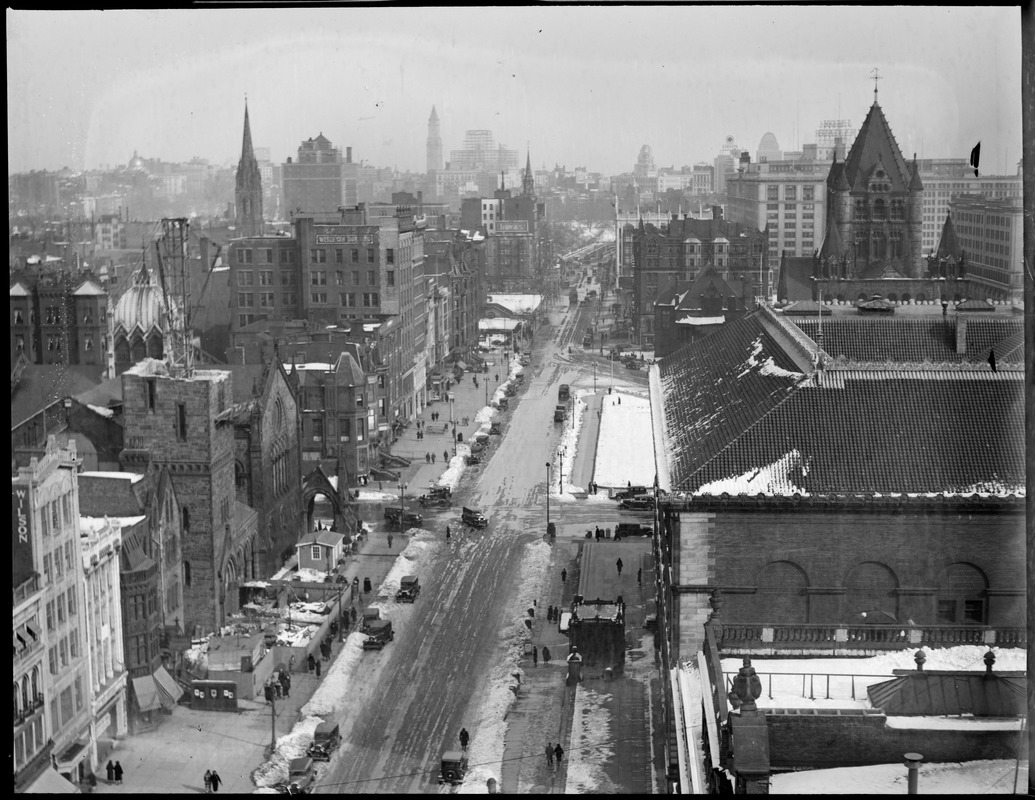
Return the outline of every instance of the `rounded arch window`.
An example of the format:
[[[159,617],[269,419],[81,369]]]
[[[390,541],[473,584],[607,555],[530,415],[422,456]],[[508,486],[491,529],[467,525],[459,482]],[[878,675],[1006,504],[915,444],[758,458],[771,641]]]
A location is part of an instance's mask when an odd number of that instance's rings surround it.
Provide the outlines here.
[[[937,622],[944,624],[985,624],[987,613],[987,601],[988,581],[983,571],[975,565],[967,562],[951,563],[943,572],[939,584],[939,590],[937,602]]]

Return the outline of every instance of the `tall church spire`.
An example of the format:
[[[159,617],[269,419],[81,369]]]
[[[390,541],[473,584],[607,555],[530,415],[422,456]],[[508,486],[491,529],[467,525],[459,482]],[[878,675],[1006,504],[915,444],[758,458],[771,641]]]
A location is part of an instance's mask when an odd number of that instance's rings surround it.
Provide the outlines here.
[[[426,168],[427,172],[431,172],[442,171],[443,151],[442,141],[440,133],[440,121],[434,104],[428,122],[428,132],[426,146]]]
[[[237,169],[235,193],[236,210],[235,219],[235,234],[240,237],[249,236],[261,236],[263,232],[263,212],[261,174],[254,152],[250,127],[249,111],[246,100],[241,155]]]
[[[527,155],[526,160],[526,166],[522,184],[522,193],[525,195],[530,196],[534,194],[534,177],[532,171],[530,159],[530,150],[526,150]]]

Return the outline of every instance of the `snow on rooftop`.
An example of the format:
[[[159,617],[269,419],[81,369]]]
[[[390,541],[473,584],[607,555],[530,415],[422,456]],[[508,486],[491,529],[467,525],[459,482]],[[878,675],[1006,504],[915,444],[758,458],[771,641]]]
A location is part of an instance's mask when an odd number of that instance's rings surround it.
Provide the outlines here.
[[[129,472],[92,471],[85,471],[78,474],[81,476],[105,478],[115,478],[128,480],[134,484],[142,480],[144,476],[141,474]]]
[[[707,325],[722,324],[725,320],[725,316],[695,317],[689,315],[676,320],[676,325],[702,326]]]
[[[294,366],[297,370],[304,371],[328,371],[332,369],[332,365],[330,363],[322,362],[306,362],[302,363],[295,363]]]
[[[647,398],[618,393],[601,397],[602,406],[594,477],[594,481],[605,488],[632,485],[652,486],[656,475],[650,402]]]
[[[808,472],[808,464],[797,449],[793,449],[775,462],[738,475],[710,482],[700,487],[694,494],[701,495],[718,495],[725,494],[754,496],[760,494],[771,496],[790,496],[794,494],[809,496],[807,492],[795,484],[798,476],[805,477]]]
[[[99,415],[106,418],[113,418],[114,412],[110,409],[105,407],[87,404],[88,408]]]
[[[793,772],[773,774],[770,778],[770,794],[806,795],[811,794],[858,794],[863,786],[866,794],[907,794],[908,774],[903,762],[891,764]],[[953,794],[974,795],[992,793],[1015,793],[1015,784],[1022,792],[1027,785],[1028,762],[1005,760],[980,760],[961,763],[921,763],[918,774],[918,791],[924,794]]]
[[[529,314],[535,311],[542,304],[543,296],[538,294],[494,294],[486,296],[486,304],[495,304],[503,307],[512,313],[519,314]]]

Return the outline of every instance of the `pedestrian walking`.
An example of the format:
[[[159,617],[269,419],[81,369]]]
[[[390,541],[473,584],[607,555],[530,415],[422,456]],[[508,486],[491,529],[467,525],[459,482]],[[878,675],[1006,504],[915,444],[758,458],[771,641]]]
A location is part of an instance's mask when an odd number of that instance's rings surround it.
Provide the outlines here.
[[[620,576],[622,571],[623,565],[622,559],[618,558],[616,562],[617,571],[619,576]]]
[[[451,533],[449,525],[447,525],[446,528],[445,533],[445,537],[447,541],[449,541],[451,537]]]
[[[547,646],[543,646],[542,651],[543,655],[544,665],[548,664],[551,658],[550,652]]]
[[[308,671],[313,672],[316,666],[316,660],[312,654],[309,654],[307,661]]]
[[[547,621],[552,622],[553,620],[554,607],[550,604],[548,607]]]
[[[275,697],[278,699],[280,699],[282,695],[282,687],[279,681],[271,681],[271,688],[273,689]]]
[[[349,613],[350,621],[351,625],[355,625],[356,620],[357,618],[357,614],[356,610],[354,606],[352,606]]]
[[[107,779],[109,783],[114,783],[114,766],[113,761],[109,760],[106,766],[106,771]]]
[[[222,781],[221,777],[218,775],[217,771],[213,770],[211,774],[211,783],[213,792],[218,792],[219,785]]]
[[[538,667],[538,653],[537,648],[533,645],[532,652],[533,662],[534,666]]]
[[[318,679],[321,675],[321,662],[316,660],[315,665],[315,670],[316,676]]]
[[[114,775],[116,784],[121,785],[123,781],[123,769],[119,761],[116,761],[114,767]]]
[[[637,583],[638,585],[642,585],[642,568],[638,568],[637,575]]]
[[[462,728],[460,732],[458,737],[463,750],[466,752],[470,738],[470,736],[466,729],[467,728]]]
[[[450,461],[449,460],[449,458],[448,451],[444,451],[443,454],[443,458],[444,462]]]
[[[566,569],[562,569],[561,576],[562,583],[563,585],[566,581],[567,573]]]
[[[554,754],[557,762],[557,766],[560,767],[564,753],[564,751],[559,742],[558,742],[555,748]]]
[[[204,777],[205,793],[211,793],[211,770],[206,770]]]
[[[290,695],[291,680],[289,674],[285,671],[280,672],[280,683],[283,691],[284,697],[289,697]]]
[[[605,538],[610,540],[612,531],[610,527],[605,528]]]
[[[554,763],[554,752],[552,744],[549,742],[547,742],[545,748],[545,752],[548,764],[548,766],[552,768]]]
[[[430,453],[427,453],[426,451],[425,460],[426,458],[426,463],[431,463],[431,458]]]
[[[390,531],[387,535],[387,541],[389,549],[391,549],[393,544],[393,537]]]

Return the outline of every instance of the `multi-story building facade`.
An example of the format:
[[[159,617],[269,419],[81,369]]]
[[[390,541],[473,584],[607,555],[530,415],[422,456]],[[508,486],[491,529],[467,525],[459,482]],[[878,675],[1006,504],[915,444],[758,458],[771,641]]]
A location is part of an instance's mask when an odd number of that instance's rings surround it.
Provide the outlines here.
[[[38,780],[45,780],[50,766],[72,783],[80,783],[99,766],[98,740],[126,735],[125,679],[119,628],[96,627],[87,617],[110,618],[118,605],[118,569],[110,564],[117,551],[118,531],[107,530],[97,564],[93,565],[91,544],[82,550],[76,475],[78,461],[74,441],[61,448],[52,436],[44,456],[17,470],[12,481],[16,533],[13,566],[16,619],[23,619],[31,645],[20,660],[16,641],[16,664],[26,664],[27,692],[16,683],[15,784],[25,790]],[[90,665],[94,652],[98,662],[95,668]],[[84,570],[84,553],[89,561]]]
[[[127,249],[127,237],[126,226],[120,216],[113,214],[103,214],[97,219],[94,230],[94,241],[98,249],[107,250],[114,250]]]
[[[358,165],[352,162],[352,148],[347,146],[345,155],[320,133],[315,139],[311,138],[301,143],[294,161],[290,158],[282,167],[283,208],[285,216],[291,218],[300,213],[305,214],[324,212],[334,212],[340,207],[358,204]]]
[[[725,220],[716,208],[713,219],[673,218],[662,229],[641,223],[633,235],[631,249],[634,261],[628,314],[634,334],[642,346],[653,345],[655,318],[655,303],[666,293],[681,286],[689,286],[702,268],[711,265],[725,281],[741,281],[752,288],[753,296],[769,297],[772,283],[771,270],[762,268],[769,232]]]
[[[253,577],[259,552],[256,512],[235,500],[234,428],[232,422],[232,373],[219,370],[196,370],[188,374],[173,373],[166,363],[147,358],[122,374],[125,445],[121,459],[124,470],[143,472],[149,464],[169,469],[181,507],[185,630],[214,631],[224,624],[227,615],[238,609],[238,584]]]
[[[719,153],[714,160],[713,164],[714,172],[713,183],[714,191],[719,194],[726,193],[728,176],[735,172],[743,149],[737,143],[732,135],[728,135],[725,139]]]
[[[981,195],[963,194],[954,198],[949,208],[957,242],[965,257],[965,276],[970,282],[987,286],[997,291],[997,299],[1019,299],[1022,293],[1023,273],[1023,210],[1020,201],[1015,199],[990,200]]]
[[[770,233],[767,260],[769,269],[777,269],[782,254],[797,256],[810,256],[822,245],[826,212],[825,181],[832,162],[811,158],[805,158],[795,161],[769,161],[761,163],[743,162],[739,170],[728,176],[726,184],[728,219],[760,230],[768,226]]]
[[[294,219],[294,237],[266,237],[233,241],[229,252],[230,281],[238,289],[231,299],[231,336],[257,321],[302,319],[319,326],[340,324],[353,327],[359,335],[378,342],[381,358],[386,367],[388,416],[391,423],[410,419],[426,404],[425,290],[423,240],[426,223],[409,209],[398,209],[395,217],[370,224],[364,204],[338,213],[334,221],[305,214]]]
[[[1019,205],[1022,197],[1020,164],[1016,175],[975,175],[975,170],[966,159],[920,159],[918,163],[924,186],[922,218],[922,252],[926,255],[937,249],[942,226],[953,200],[963,194],[981,195],[990,200],[1013,200]]]
[[[43,272],[14,274],[10,292],[11,314],[11,356],[13,365],[22,355],[32,364],[105,365],[108,346],[108,295],[98,279],[88,272],[71,273]]]

